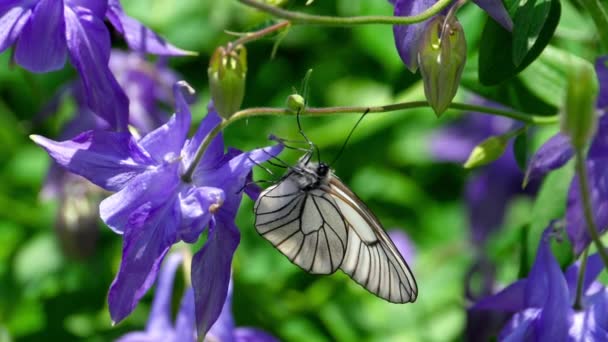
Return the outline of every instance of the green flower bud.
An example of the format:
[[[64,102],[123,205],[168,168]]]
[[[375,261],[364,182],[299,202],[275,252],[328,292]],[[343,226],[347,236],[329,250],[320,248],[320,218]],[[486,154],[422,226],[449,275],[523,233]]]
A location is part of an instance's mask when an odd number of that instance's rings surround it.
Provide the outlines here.
[[[562,133],[570,137],[573,147],[578,148],[583,148],[596,132],[597,124],[596,100],[598,95],[598,82],[593,67],[589,64],[579,64],[569,75],[565,104],[561,117],[561,129]]]
[[[211,95],[216,109],[221,116],[226,119],[240,109],[245,93],[245,83],[247,68],[246,50],[242,45],[235,48],[229,46],[228,48],[220,47],[215,50],[210,62],[208,73]]]
[[[493,136],[488,138],[479,144],[473,149],[464,165],[466,169],[482,166],[490,163],[501,157],[505,151],[509,140],[506,136]]]
[[[288,96],[286,105],[289,110],[294,112],[295,113],[302,111],[305,107],[305,100],[301,95],[297,94],[293,94]]]
[[[457,92],[466,59],[466,42],[462,27],[456,18],[446,21],[445,16],[437,16],[427,25],[421,40],[417,58],[423,81],[426,98],[438,117],[446,110]]]

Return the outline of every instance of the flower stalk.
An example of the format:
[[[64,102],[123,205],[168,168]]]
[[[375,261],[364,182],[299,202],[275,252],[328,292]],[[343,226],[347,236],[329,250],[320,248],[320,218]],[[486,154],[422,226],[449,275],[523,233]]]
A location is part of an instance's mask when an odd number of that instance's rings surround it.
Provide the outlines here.
[[[575,301],[572,307],[576,310],[580,310],[583,309],[583,305],[582,301],[583,297],[584,280],[585,276],[589,248],[586,248],[583,252],[581,259],[577,281],[576,291],[575,296]]]
[[[243,4],[248,6],[270,14],[276,17],[288,20],[293,24],[306,24],[330,26],[351,26],[369,24],[407,25],[422,22],[438,14],[450,4],[453,0],[439,0],[432,6],[425,11],[417,15],[411,16],[368,16],[342,17],[313,15],[286,10],[257,0],[238,0]]]

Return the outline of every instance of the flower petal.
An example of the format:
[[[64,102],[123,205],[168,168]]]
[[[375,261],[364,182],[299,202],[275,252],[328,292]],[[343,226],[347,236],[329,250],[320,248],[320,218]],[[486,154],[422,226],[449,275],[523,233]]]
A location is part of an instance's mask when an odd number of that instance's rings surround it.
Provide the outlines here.
[[[154,32],[133,18],[125,14],[119,0],[109,0],[109,6],[107,16],[112,24],[124,37],[130,49],[135,51],[159,55],[177,56],[182,55],[192,55],[196,53],[180,49],[167,42]]]
[[[598,160],[608,158],[608,112],[599,118],[598,129],[593,139],[587,155],[587,160]]]
[[[202,121],[197,131],[190,141],[186,145],[185,149],[184,164],[189,166],[194,157],[197,150],[205,138],[214,128],[220,124],[222,120],[211,102],[208,106],[208,113]],[[220,132],[214,139],[205,151],[205,152],[196,170],[203,170],[216,168],[224,155],[224,145],[221,133]],[[187,108],[186,104],[182,102],[181,106]],[[177,106],[180,107],[180,103],[176,103]]]
[[[511,312],[521,311],[525,308],[524,301],[526,284],[527,280],[525,279],[520,279],[496,294],[479,300],[470,310],[493,310]]]
[[[69,7],[74,8],[81,7],[82,9],[86,9],[90,11],[97,17],[101,19],[104,18],[105,14],[107,10],[108,6],[107,0],[64,0]]]
[[[36,135],[31,135],[30,138],[36,143],[46,149],[50,156],[59,164],[71,172],[82,176],[97,185],[109,191],[118,191],[131,179],[149,166],[152,161],[138,146],[129,134],[103,131],[86,131],[70,140],[58,142]]]
[[[2,52],[12,45],[20,34],[24,26],[32,15],[31,4],[29,7],[27,2],[22,0],[7,0],[7,2],[0,4],[0,53]]]
[[[498,23],[502,26],[508,31],[512,31],[513,27],[513,22],[507,11],[504,6],[502,0],[473,0],[474,3],[481,8]]]
[[[278,342],[279,340],[270,334],[259,329],[254,328],[242,327],[238,327],[234,332],[234,337],[236,342]]]
[[[175,336],[174,341],[182,341],[186,342],[191,341],[196,341],[195,312],[193,288],[189,287],[184,294],[176,320],[175,329]]]
[[[540,316],[542,310],[538,309],[527,309],[523,311],[516,313],[503,329],[500,333],[498,340],[505,342],[536,341],[541,341],[535,338],[535,324]]]
[[[587,160],[588,179],[594,224],[599,230],[600,236],[608,227],[608,173],[606,172],[608,165],[608,159],[601,159],[597,160]],[[583,208],[583,202],[581,197],[578,176],[575,176],[571,184],[568,196],[566,211],[566,219],[568,235],[573,245],[575,254],[580,254],[589,244],[591,240],[587,232],[587,223],[585,219]]]
[[[142,173],[135,177],[122,189],[104,200],[100,204],[100,216],[104,222],[113,230],[117,233],[122,234],[128,226],[133,212],[145,205],[154,207],[158,207],[175,198],[179,184],[177,170],[178,164],[165,164],[162,167],[152,168]]]
[[[600,87],[600,91],[598,95],[598,99],[597,106],[599,109],[608,110],[608,55],[597,58],[595,64],[595,68],[599,83]]]
[[[179,157],[187,137],[191,122],[191,116],[190,111],[184,98],[183,91],[194,92],[186,82],[178,82],[174,87],[174,94],[176,101],[176,114],[165,124],[143,137],[138,143],[158,162],[168,161],[168,158],[174,159]]]
[[[98,115],[108,122],[110,126],[120,131],[126,131],[128,123],[129,100],[112,74],[108,66],[110,50],[110,35],[103,21],[84,8],[78,7],[76,11],[69,7],[65,7],[66,32],[67,44],[70,55],[71,61],[80,75],[85,92],[88,106]]]
[[[152,331],[163,332],[172,329],[171,314],[171,308],[173,285],[176,272],[182,262],[182,258],[181,254],[171,254],[166,259],[160,271],[156,287],[153,301],[149,316],[148,322],[146,326],[146,331]]]
[[[604,269],[604,265],[601,259],[599,254],[595,254],[588,257],[586,266],[583,284],[583,291],[586,292],[589,288],[591,284],[595,281],[601,272]],[[571,303],[574,303],[579,272],[580,272],[580,260],[574,264],[569,267],[566,271],[565,275],[567,283],[569,288],[570,298]]]
[[[197,328],[199,338],[203,338],[219,316],[223,307],[227,295],[230,279],[230,275],[233,255],[240,240],[240,234],[233,222],[233,218],[219,211],[211,222],[209,237],[207,241],[200,251],[195,254],[192,264],[192,283],[194,287]]]
[[[204,229],[209,223],[211,216],[210,208],[213,204],[219,207],[224,203],[225,195],[222,189],[210,187],[190,187],[186,190],[179,194],[180,209],[181,207],[182,224],[178,233],[180,239],[188,243],[195,243]]]
[[[151,334],[147,332],[138,331],[136,332],[132,332],[125,335],[117,339],[115,342],[157,342],[164,336],[156,336]]]
[[[169,201],[162,206],[153,208],[150,204],[143,205],[131,215],[129,225],[125,230],[123,244],[123,254],[119,271],[110,288],[108,298],[110,314],[114,323],[119,322],[129,315],[141,298],[154,282],[160,265],[164,257],[176,240],[176,233],[180,218],[173,201]]]
[[[233,285],[231,280],[229,287],[227,295],[220,315],[209,331],[207,335],[208,339],[213,341],[232,342],[234,339],[235,325],[234,320],[232,314],[232,299]]]
[[[406,233],[402,230],[397,229],[393,229],[388,231],[388,235],[397,248],[399,252],[408,263],[411,267],[413,264],[414,258],[416,254],[416,250],[415,246],[412,241]]]
[[[557,169],[564,165],[572,158],[574,151],[571,145],[570,140],[567,136],[560,133],[557,133],[541,146],[535,154],[534,154],[529,162],[525,177],[526,181],[539,178],[543,176],[550,171]]]
[[[63,68],[67,56],[66,49],[66,43],[63,1],[53,0],[40,0],[34,10],[28,22],[23,28],[20,36],[17,42],[15,53],[15,59],[17,63],[32,72],[47,72]]]
[[[419,41],[428,20],[422,22],[410,25],[393,25],[393,31],[396,45],[399,55],[406,66],[413,72],[417,70],[418,65],[416,57],[419,49]],[[437,2],[434,0],[396,0],[394,3],[394,16],[412,16],[422,13]]]

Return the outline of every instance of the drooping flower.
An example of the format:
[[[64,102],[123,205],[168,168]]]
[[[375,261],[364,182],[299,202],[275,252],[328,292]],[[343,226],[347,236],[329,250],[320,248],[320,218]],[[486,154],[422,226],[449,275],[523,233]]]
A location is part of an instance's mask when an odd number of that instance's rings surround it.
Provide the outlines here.
[[[192,139],[187,140],[191,116],[181,88],[192,90],[183,82],[175,91],[176,113],[167,123],[138,140],[126,132],[87,131],[69,140],[58,142],[39,136],[32,136],[33,140],[46,149],[53,159],[71,172],[81,175],[100,187],[116,193],[102,201],[100,208],[101,219],[115,232],[123,235],[123,254],[120,269],[110,288],[109,297],[110,314],[115,322],[119,322],[129,314],[154,281],[160,264],[171,246],[178,241],[195,242],[203,232],[205,227],[209,226],[208,238],[201,250],[195,254],[192,264],[192,278],[199,335],[204,335],[219,315],[227,293],[232,258],[240,238],[234,220],[242,195],[242,191],[253,166],[277,155],[282,149],[282,144],[244,153],[231,148],[226,152],[220,135],[212,140],[195,169],[191,181],[181,179],[185,171],[193,161],[196,151],[211,130],[222,121],[212,107]]]
[[[510,321],[503,327],[499,335],[499,339],[505,341],[596,341],[608,339],[608,290],[595,280],[603,268],[603,263],[597,254],[588,258],[582,290],[583,292],[582,309],[573,309],[576,293],[577,281],[580,265],[576,263],[568,268],[564,275],[551,250],[550,244],[552,227],[548,227],[545,231],[539,245],[536,258],[528,277],[517,281],[495,295],[483,299],[476,303],[472,309],[481,311],[490,310],[513,314]]]
[[[401,58],[405,65],[414,73],[417,69],[417,56],[419,45],[419,40],[422,35],[426,25],[430,19],[425,21],[410,25],[394,25],[393,30],[396,47]],[[511,31],[513,26],[512,21],[501,0],[474,0],[474,3],[484,10],[495,20],[506,29]],[[389,0],[394,6],[394,16],[411,16],[419,14],[425,11],[438,2],[434,0]],[[447,10],[441,12],[446,15]]]
[[[14,58],[16,63],[33,72],[47,72],[63,68],[68,55],[72,65],[77,69],[85,89],[87,103],[94,112],[102,117],[115,129],[126,130],[128,111],[128,100],[107,66],[110,56],[110,34],[104,23],[104,18],[108,19],[120,34],[124,36],[130,48],[138,52],[151,53],[162,55],[183,55],[189,53],[167,43],[152,31],[124,13],[118,0],[4,0],[0,6],[0,53],[14,45]]]
[[[595,66],[597,76],[600,83],[600,94],[597,101],[597,110],[599,116],[598,129],[592,141],[587,155],[586,164],[588,171],[590,194],[593,210],[594,221],[600,232],[605,232],[608,227],[608,171],[608,117],[605,113],[608,108],[608,61],[608,55],[597,59]],[[531,159],[526,174],[526,179],[537,179],[549,172],[565,165],[574,156],[574,150],[568,137],[561,133],[557,133],[541,146]],[[581,194],[579,186],[578,177],[574,176],[568,194],[566,213],[566,222],[568,235],[573,245],[575,253],[580,254],[591,240],[587,232],[586,220],[583,215],[583,210]]]
[[[475,245],[482,245],[491,233],[500,227],[503,220],[508,203],[515,196],[524,193],[521,188],[523,174],[519,169],[511,148],[507,148],[506,152],[498,159],[492,163],[479,169],[466,183],[465,195],[472,232],[471,239]],[[506,118],[475,113],[467,113],[464,117],[455,123],[440,130],[431,136],[430,141],[431,152],[437,160],[460,163],[464,163],[475,146],[489,137],[503,134],[515,128],[516,122]],[[485,100],[474,99],[474,102],[484,105],[493,106],[497,105]]]

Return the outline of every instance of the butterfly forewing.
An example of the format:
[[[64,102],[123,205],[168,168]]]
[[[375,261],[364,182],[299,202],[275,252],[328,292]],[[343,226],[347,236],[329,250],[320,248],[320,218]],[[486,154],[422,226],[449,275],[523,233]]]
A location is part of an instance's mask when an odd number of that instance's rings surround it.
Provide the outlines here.
[[[303,191],[292,177],[288,176],[279,183],[269,188],[262,193],[255,204],[256,224],[256,230],[293,262],[307,271],[314,274],[327,274],[335,272],[341,264],[345,254],[348,238],[347,227],[333,198],[319,189]]]
[[[410,270],[395,246],[383,229],[378,220],[359,198],[336,177],[331,174],[329,184],[324,187],[327,193],[331,195],[337,204],[344,219],[349,225],[348,243],[345,256],[342,262],[341,269],[369,291],[391,302],[398,303],[413,302],[417,297],[417,286]]]

